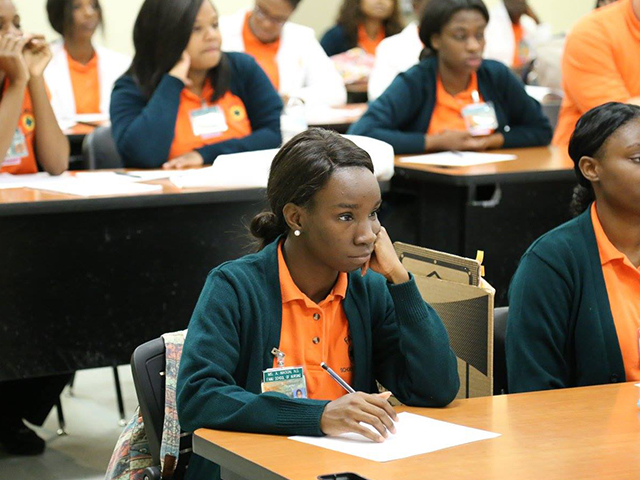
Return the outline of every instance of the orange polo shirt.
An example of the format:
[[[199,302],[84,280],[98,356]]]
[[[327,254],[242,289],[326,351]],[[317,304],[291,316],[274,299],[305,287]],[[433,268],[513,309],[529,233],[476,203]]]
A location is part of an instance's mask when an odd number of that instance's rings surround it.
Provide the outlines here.
[[[375,38],[371,39],[367,34],[364,25],[360,24],[358,27],[358,41],[357,45],[368,53],[368,54],[375,55],[376,49],[377,47],[385,37],[385,33],[384,28],[380,28]]]
[[[34,145],[35,119],[33,107],[29,92],[26,90],[23,102],[22,111],[18,121],[17,127],[14,132],[13,141],[0,166],[0,172],[15,174],[22,174],[37,173],[38,169],[35,154]],[[3,87],[3,94],[8,85],[8,80],[5,80]]]
[[[640,381],[640,268],[636,268],[624,254],[617,250],[607,237],[598,217],[595,202],[591,208],[591,217],[595,233],[611,310],[615,325],[624,363],[626,377],[627,381]]]
[[[204,146],[236,138],[242,138],[251,134],[252,130],[245,106],[241,99],[229,91],[220,99],[213,103],[209,100],[213,94],[213,88],[207,79],[200,97],[186,87],[181,92],[180,102],[175,127],[174,137],[169,154],[169,160]],[[217,106],[221,108],[225,116],[227,127],[226,131],[208,136],[201,136],[194,133],[191,118],[191,113],[200,109],[212,106]]]
[[[640,96],[640,20],[634,13],[631,0],[620,0],[590,13],[577,24],[567,38],[562,64],[564,97],[553,142],[554,145],[567,146],[576,124],[581,115],[592,108],[610,101],[626,102],[631,98]]]
[[[74,60],[66,51],[72,87],[76,106],[76,114],[100,113],[100,85],[98,69],[98,57],[96,52],[86,65]]]
[[[248,12],[245,18],[242,34],[245,48],[245,53],[251,55],[265,72],[273,85],[277,92],[279,88],[279,72],[276,57],[280,47],[280,38],[273,42],[269,43],[263,43],[254,35],[249,26],[249,19],[252,12]]]
[[[512,67],[517,68],[523,66],[526,62],[529,55],[528,47],[524,41],[524,33],[522,25],[519,23],[515,24],[512,24],[515,45],[514,56],[512,63]]]
[[[323,361],[350,385],[352,381],[352,364],[349,355],[350,338],[348,322],[342,303],[346,295],[348,275],[341,271],[333,288],[326,298],[317,304],[307,297],[295,284],[290,274],[282,253],[282,242],[278,248],[278,262],[282,299],[282,322],[279,348],[285,355],[286,367],[303,366],[306,379],[308,398],[324,400],[334,400],[346,394],[345,390],[319,366]],[[274,369],[278,361],[274,358]]]
[[[467,129],[462,113],[463,108],[470,104],[474,103],[472,96],[473,92],[478,90],[478,85],[477,74],[474,72],[466,90],[454,96],[447,92],[444,87],[440,76],[437,77],[436,96],[436,102],[430,122],[427,134],[432,135],[439,134],[446,130],[466,131]],[[483,101],[480,96],[480,101]]]

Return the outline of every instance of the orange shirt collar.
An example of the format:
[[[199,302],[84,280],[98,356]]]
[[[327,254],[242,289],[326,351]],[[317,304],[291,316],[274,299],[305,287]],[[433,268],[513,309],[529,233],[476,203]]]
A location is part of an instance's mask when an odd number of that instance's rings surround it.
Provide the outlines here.
[[[202,91],[200,95],[198,95],[192,91],[187,88],[183,88],[182,94],[185,98],[191,101],[197,102],[201,102],[204,100],[208,104],[213,95],[214,91],[209,79],[207,78],[204,83]]]
[[[438,102],[455,109],[461,109],[461,107],[466,105],[472,101],[472,94],[474,91],[478,91],[478,81],[476,72],[472,72],[470,81],[467,89],[454,96],[447,92],[442,82],[440,75],[437,78],[437,87],[436,98]]]
[[[368,53],[374,56],[377,47],[381,41],[385,39],[385,33],[384,28],[380,28],[376,37],[377,38],[372,39],[368,36],[366,31],[364,25],[360,24],[358,27],[358,45]]]
[[[281,287],[282,304],[297,300],[301,300],[310,306],[314,306],[316,304],[300,290],[293,280],[286,264],[282,251],[284,242],[280,242],[278,246],[278,257],[279,279]],[[340,272],[332,290],[325,300],[322,301],[321,304],[331,301],[336,297],[345,298],[348,282],[348,278],[346,272]]]
[[[65,49],[67,57],[67,61],[70,68],[74,69],[74,70],[82,73],[90,71],[97,68],[98,64],[98,55],[94,52],[93,56],[87,64],[84,64],[72,58],[68,51]]]
[[[591,207],[591,218],[593,225],[599,252],[602,265],[618,260],[626,261],[626,256],[615,247],[608,238],[602,226],[598,216],[595,201]]]

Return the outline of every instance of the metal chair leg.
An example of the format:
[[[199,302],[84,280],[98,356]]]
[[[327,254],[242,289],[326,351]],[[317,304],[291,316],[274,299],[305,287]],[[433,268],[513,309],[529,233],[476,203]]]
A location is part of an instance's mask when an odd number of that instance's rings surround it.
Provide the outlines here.
[[[68,435],[66,431],[66,424],[61,403],[60,397],[58,397],[56,404],[56,408],[59,427],[56,432],[58,436],[64,436]]]
[[[118,422],[119,426],[126,426],[125,412],[121,386],[119,375],[117,368],[118,367],[114,365],[112,368],[113,370],[116,393],[120,418]]]
[[[68,384],[69,385],[68,394],[71,397],[75,396],[74,395],[74,386],[76,374],[76,372],[73,372],[73,373],[70,380]]]

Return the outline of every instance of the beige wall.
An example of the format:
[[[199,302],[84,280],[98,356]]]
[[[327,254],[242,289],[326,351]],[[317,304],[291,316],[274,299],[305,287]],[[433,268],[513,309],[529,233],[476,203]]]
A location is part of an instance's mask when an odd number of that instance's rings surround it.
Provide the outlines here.
[[[143,0],[102,0],[107,28],[104,38],[98,35],[97,42],[123,53],[133,54],[132,37],[132,30],[135,19]],[[595,0],[530,0],[530,3],[541,18],[552,25],[556,32],[566,31],[580,17],[592,9]],[[294,15],[293,20],[313,27],[319,36],[334,22],[341,0],[303,0]],[[13,0],[22,18],[25,31],[43,33],[50,39],[56,38],[56,34],[49,26],[45,9],[46,0]],[[221,14],[227,14],[253,4],[253,0],[213,0]],[[488,7],[502,0],[487,0]]]

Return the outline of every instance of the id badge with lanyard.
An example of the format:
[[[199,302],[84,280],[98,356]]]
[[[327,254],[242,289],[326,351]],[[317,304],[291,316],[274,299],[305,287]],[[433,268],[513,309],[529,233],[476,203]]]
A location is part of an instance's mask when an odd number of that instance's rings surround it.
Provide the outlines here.
[[[277,367],[264,370],[262,374],[262,381],[261,385],[262,393],[269,392],[279,392],[291,398],[307,398],[307,391],[306,380],[303,367],[285,367],[285,353],[274,347],[271,352],[276,357],[277,363]]]
[[[201,109],[194,110],[189,113],[192,128],[194,135],[204,138],[209,138],[221,135],[223,133],[228,130],[228,126],[224,112],[220,106],[216,105],[208,106],[203,100]]]
[[[472,96],[474,103],[468,105],[462,109],[462,115],[464,119],[467,130],[472,136],[484,136],[489,135],[495,131],[499,126],[495,109],[491,102],[480,102],[480,97],[478,91],[474,89]]]

